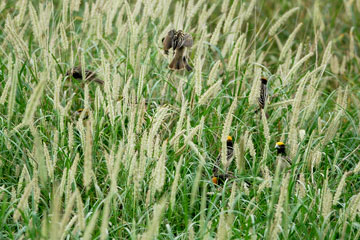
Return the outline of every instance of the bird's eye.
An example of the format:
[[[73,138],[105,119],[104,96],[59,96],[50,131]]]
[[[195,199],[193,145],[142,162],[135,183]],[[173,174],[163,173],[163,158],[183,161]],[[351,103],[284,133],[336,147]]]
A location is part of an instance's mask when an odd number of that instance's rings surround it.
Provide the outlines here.
[[[162,42],[164,42],[164,39],[166,38],[162,38]]]

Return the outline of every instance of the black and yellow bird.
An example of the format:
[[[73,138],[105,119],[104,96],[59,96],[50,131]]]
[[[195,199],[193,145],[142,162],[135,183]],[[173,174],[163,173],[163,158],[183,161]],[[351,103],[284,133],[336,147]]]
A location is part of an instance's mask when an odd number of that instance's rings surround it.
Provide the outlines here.
[[[289,157],[287,156],[286,151],[286,147],[284,143],[282,142],[277,142],[275,146],[275,148],[277,151],[277,164],[279,164],[281,170],[282,169],[287,168],[291,166],[291,161]]]
[[[101,85],[105,84],[104,83],[104,81],[103,81],[98,78],[96,73],[90,70],[85,69],[84,71],[85,73],[85,78],[84,78],[86,82],[95,82]],[[66,72],[66,76],[68,76],[73,78],[77,80],[82,80],[83,78],[82,71],[82,67],[80,66],[78,66],[71,69]]]
[[[277,149],[277,155],[286,156],[286,151],[285,144],[282,142],[277,142],[275,146],[275,149]]]
[[[231,174],[219,174],[221,175],[213,176],[212,178],[212,182],[216,185],[225,185],[223,184],[227,181],[225,180],[229,180],[233,178],[233,175]]]
[[[223,174],[219,174],[219,167],[221,164],[221,155],[220,153],[213,168],[213,173],[212,182],[215,184],[219,185],[223,185],[227,179],[229,179],[233,178],[233,174],[231,172],[227,172]],[[233,156],[234,147],[233,144],[233,140],[231,136],[228,136],[227,139],[226,143],[227,151],[227,160],[230,161]]]

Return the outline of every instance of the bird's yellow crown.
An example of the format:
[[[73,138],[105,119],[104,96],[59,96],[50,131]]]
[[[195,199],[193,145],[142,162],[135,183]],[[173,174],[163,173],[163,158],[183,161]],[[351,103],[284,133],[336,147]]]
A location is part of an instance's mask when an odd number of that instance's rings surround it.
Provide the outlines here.
[[[227,141],[232,141],[232,137],[230,136],[228,136],[227,139]]]
[[[281,146],[286,145],[282,142],[277,142],[276,144],[277,146]]]

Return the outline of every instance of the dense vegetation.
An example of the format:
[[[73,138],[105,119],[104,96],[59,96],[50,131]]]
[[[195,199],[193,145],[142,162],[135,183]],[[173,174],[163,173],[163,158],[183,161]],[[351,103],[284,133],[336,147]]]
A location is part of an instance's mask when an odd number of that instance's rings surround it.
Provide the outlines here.
[[[20,0],[0,2],[0,239],[213,239],[359,239],[360,233],[360,146],[360,87],[359,80],[360,0],[331,1],[241,0],[179,1],[175,0],[101,1],[39,1]],[[187,53],[193,71],[172,71],[168,67],[174,53],[164,54],[161,39],[172,29],[182,29],[193,37],[194,45]],[[213,170],[218,154],[226,152],[227,135],[231,135],[234,143],[234,157],[229,160],[222,158],[219,172],[234,174],[222,186],[212,183]],[[69,77],[68,70],[79,65],[94,72],[103,83]],[[257,112],[261,77],[267,78],[269,92],[265,109]],[[290,166],[281,168],[275,146],[278,141],[284,142]]]

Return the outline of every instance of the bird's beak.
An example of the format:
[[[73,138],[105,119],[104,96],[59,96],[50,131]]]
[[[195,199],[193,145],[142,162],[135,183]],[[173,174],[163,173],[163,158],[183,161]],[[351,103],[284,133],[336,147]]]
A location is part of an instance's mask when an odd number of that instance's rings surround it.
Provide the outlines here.
[[[277,143],[275,146],[276,149],[279,149],[280,147]]]

